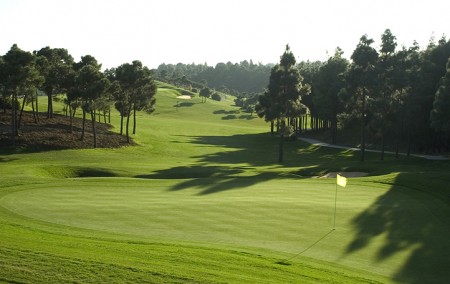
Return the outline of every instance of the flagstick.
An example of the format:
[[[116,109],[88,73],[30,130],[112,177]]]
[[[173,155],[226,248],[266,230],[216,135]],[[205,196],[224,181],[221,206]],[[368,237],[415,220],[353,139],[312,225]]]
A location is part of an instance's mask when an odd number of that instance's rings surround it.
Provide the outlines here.
[[[333,225],[333,230],[335,230],[336,217],[337,203],[337,184],[336,182],[335,198],[334,216]]]

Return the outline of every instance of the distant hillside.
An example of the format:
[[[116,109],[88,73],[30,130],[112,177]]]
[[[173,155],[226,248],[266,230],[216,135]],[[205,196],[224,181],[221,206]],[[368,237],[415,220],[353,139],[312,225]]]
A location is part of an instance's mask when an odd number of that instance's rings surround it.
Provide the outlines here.
[[[204,64],[187,64],[179,63],[175,65],[171,64],[161,64],[156,70],[156,76],[159,80],[173,83],[179,85],[190,85],[195,88],[204,85],[217,90],[233,94],[246,92],[249,93],[258,93],[263,91],[267,86],[270,75],[270,71],[274,64],[255,64],[246,60],[239,63],[218,63],[215,67]]]

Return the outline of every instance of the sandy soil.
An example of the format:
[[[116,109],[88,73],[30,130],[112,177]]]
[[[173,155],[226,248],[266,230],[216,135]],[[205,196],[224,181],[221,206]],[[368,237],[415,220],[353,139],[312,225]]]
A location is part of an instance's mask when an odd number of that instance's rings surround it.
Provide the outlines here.
[[[182,99],[187,100],[191,99],[191,96],[185,95],[180,95],[182,96],[178,96],[177,99]]]

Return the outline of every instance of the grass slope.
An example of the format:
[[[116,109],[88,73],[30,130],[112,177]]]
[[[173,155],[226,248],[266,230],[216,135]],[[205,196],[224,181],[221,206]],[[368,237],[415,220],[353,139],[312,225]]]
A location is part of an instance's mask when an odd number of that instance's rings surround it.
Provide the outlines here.
[[[199,97],[184,101],[177,98],[181,92],[167,85],[161,85],[157,95],[157,110],[152,116],[139,112],[136,139],[140,146],[115,149],[66,150],[29,153],[2,151],[0,158],[0,282],[143,282],[198,283],[241,282],[282,283],[286,282],[317,283],[383,283],[396,282],[419,283],[446,283],[450,276],[445,266],[449,261],[450,210],[448,197],[449,163],[444,161],[427,161],[411,158],[377,160],[377,155],[368,154],[368,162],[360,163],[356,153],[312,146],[299,142],[286,142],[286,162],[282,165],[277,163],[277,138],[266,134],[268,126],[261,120],[239,111],[230,100],[201,102]],[[336,231],[333,227],[335,180],[311,178],[329,171],[368,171],[371,176],[351,179],[347,188],[338,192]],[[113,116],[113,124],[118,126],[118,116]]]

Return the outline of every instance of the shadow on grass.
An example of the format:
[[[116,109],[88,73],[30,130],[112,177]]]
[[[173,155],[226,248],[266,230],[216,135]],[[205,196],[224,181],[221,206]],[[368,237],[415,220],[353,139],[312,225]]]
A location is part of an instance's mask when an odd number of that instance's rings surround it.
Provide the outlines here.
[[[394,183],[417,186],[417,188],[394,186],[382,196],[377,199],[372,205],[354,219],[352,223],[356,230],[355,238],[348,245],[345,251],[349,254],[364,249],[376,238],[385,237],[385,242],[375,256],[377,262],[381,262],[402,252],[409,250],[410,254],[393,278],[408,283],[448,283],[450,276],[448,266],[450,262],[450,207],[441,199],[427,193],[427,191],[444,191],[449,192],[448,188],[449,176],[444,177],[445,182],[441,181],[431,186],[420,188],[412,174],[399,174]],[[422,183],[426,184],[426,177],[422,176]],[[428,176],[428,180],[433,177]]]
[[[278,163],[278,148],[279,138],[266,133],[244,134],[228,136],[195,136],[183,137],[183,141],[187,140],[197,145],[222,149],[216,152],[192,157],[196,160],[196,164],[191,166],[185,166],[163,169],[147,175],[138,175],[137,178],[160,179],[184,179],[169,189],[175,191],[194,187],[201,189],[200,195],[213,193],[242,188],[277,178],[299,178],[313,176],[323,172],[327,172],[330,166],[334,170],[338,167],[342,170],[343,166],[351,161],[357,161],[357,157],[345,153],[340,159],[342,163],[337,163],[332,153],[338,153],[335,149],[327,149],[314,146],[295,140],[285,142],[285,159],[283,164]],[[297,168],[307,166],[308,170],[303,172],[293,170],[292,172],[276,170],[285,167]]]
[[[229,110],[231,111],[223,110],[217,110],[212,112],[214,113],[212,114],[223,114],[230,115],[237,114],[241,111],[237,110]]]
[[[224,116],[220,119],[225,120],[237,119],[237,116],[235,115],[228,115]]]
[[[233,110],[229,111],[223,110],[217,110],[213,112],[213,114],[222,115],[226,115],[221,118],[223,120],[241,119],[242,120],[251,120],[257,118],[257,116],[254,116],[250,114],[247,114],[237,115],[242,112],[239,110]]]
[[[278,177],[280,176],[278,174],[270,172],[258,173],[250,177],[242,177],[236,175],[243,173],[246,169],[238,167],[234,168],[230,167],[210,166],[193,166],[189,167],[177,167],[169,169],[157,171],[156,173],[148,175],[138,175],[137,178],[160,179],[186,179],[168,189],[171,191],[177,191],[192,188],[197,188],[201,190],[197,195],[204,195],[216,193],[224,191],[243,188]]]
[[[18,159],[12,158],[6,158],[0,157],[0,163],[4,163],[11,162],[16,160]]]
[[[178,102],[177,104],[172,107],[191,107],[196,104],[192,102]]]

